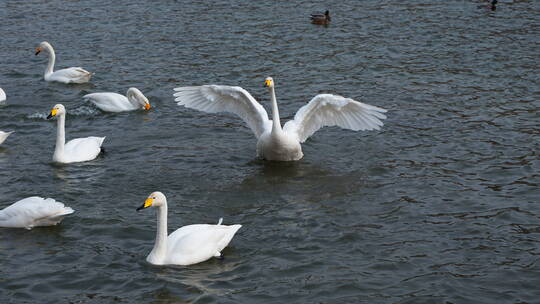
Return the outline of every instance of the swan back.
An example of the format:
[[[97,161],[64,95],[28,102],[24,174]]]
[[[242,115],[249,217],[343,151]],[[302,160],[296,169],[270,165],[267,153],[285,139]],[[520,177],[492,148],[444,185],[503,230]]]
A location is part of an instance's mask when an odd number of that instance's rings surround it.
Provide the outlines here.
[[[222,251],[230,242],[236,233],[242,226],[240,225],[222,225],[196,224],[182,227],[172,233],[168,237],[168,249],[167,256],[165,260],[166,264],[187,265],[199,263],[207,260],[213,257],[219,257]]]
[[[53,160],[64,163],[81,162],[88,161],[95,159],[101,151],[101,147],[106,137],[95,137],[91,136],[93,137],[78,138],[71,140],[65,144],[63,155],[61,158],[56,155],[56,152],[53,156]]]
[[[6,100],[6,95],[3,89],[1,87],[0,90],[0,102],[2,102]]]
[[[29,229],[40,226],[49,226],[58,224],[63,218],[64,216],[75,212],[72,208],[66,206],[62,203],[50,198],[45,199],[41,197],[34,196],[23,199],[11,205],[0,211],[0,227],[23,228]]]
[[[109,92],[101,92],[99,93],[94,93],[88,94],[83,96],[83,99],[89,101],[101,110],[107,112],[119,112],[135,110],[136,109],[129,101],[126,96],[120,94]]]
[[[45,81],[54,81],[68,84],[69,83],[79,83],[77,84],[89,82],[93,74],[80,67],[71,67],[69,68],[61,69],[45,75]]]

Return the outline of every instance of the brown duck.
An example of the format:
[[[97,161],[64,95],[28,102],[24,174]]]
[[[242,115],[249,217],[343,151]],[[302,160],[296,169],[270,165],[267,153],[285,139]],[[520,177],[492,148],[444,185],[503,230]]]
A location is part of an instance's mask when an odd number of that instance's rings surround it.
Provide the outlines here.
[[[322,24],[326,25],[330,23],[331,19],[328,10],[326,10],[324,14],[311,14],[311,22],[314,24]]]

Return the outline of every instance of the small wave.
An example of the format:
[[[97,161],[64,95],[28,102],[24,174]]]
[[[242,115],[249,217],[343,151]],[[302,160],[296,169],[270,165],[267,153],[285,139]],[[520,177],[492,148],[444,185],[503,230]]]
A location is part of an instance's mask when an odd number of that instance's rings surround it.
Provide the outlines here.
[[[80,106],[82,107],[75,108],[71,110],[68,109],[68,115],[77,116],[95,116],[100,112],[97,109],[89,106]],[[47,115],[48,117],[49,113],[42,113],[37,112],[39,113],[35,113],[27,115],[27,118],[32,119],[47,120]]]
[[[95,116],[99,114],[99,110],[93,107],[89,106],[80,106],[80,107],[70,110],[68,110],[68,114],[70,115],[79,116]]]
[[[28,117],[26,118],[33,119],[39,119],[46,120],[48,115],[49,114],[43,113],[34,113],[26,116]]]

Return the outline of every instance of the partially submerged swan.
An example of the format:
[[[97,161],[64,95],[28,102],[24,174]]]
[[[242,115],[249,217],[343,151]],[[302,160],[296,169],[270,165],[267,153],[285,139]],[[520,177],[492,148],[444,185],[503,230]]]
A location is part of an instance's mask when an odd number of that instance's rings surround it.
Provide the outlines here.
[[[126,96],[120,94],[109,92],[97,93],[93,93],[83,96],[83,99],[87,100],[91,102],[103,111],[108,112],[116,112],[131,111],[139,109],[143,109],[148,110],[151,108],[150,104],[148,100],[141,91],[136,88],[131,87],[127,91]]]
[[[320,94],[314,97],[310,102],[299,109],[293,120],[288,121],[282,129],[274,88],[274,80],[269,77],[264,81],[270,92],[273,119],[269,121],[267,112],[247,91],[240,87],[217,85],[208,85],[176,88],[174,96],[179,105],[211,113],[222,112],[232,112],[241,117],[249,126],[257,138],[257,156],[268,160],[289,161],[300,160],[303,156],[301,146],[311,135],[324,126],[337,126],[355,131],[362,130],[379,130],[382,125],[381,119],[387,118],[383,113],[387,110],[337,95],[327,94]]]
[[[169,235],[167,229],[167,201],[165,195],[160,192],[153,192],[136,211],[151,207],[157,207],[157,233],[154,247],[146,259],[149,263],[157,265],[165,265],[169,264],[180,265],[189,265],[199,263],[207,260],[213,257],[221,257],[221,252],[229,243],[241,225],[221,225],[222,219],[220,219],[217,225],[203,224],[199,224],[184,226],[178,229]]]
[[[101,146],[105,138],[106,137],[90,137],[73,139],[66,143],[65,140],[65,122],[66,112],[65,107],[61,104],[56,104],[53,108],[47,118],[49,119],[58,115],[57,124],[57,134],[55,150],[53,156],[53,161],[60,163],[68,163],[88,161],[96,158],[101,150]]]
[[[35,55],[38,55],[40,52],[45,51],[48,53],[49,59],[47,67],[44,74],[44,79],[47,81],[54,81],[64,83],[84,83],[88,82],[93,74],[87,71],[80,67],[72,67],[55,71],[53,71],[55,62],[55,53],[53,47],[47,42],[45,41],[40,43],[36,50]]]
[[[29,229],[40,226],[50,226],[58,224],[62,220],[64,216],[69,215],[75,211],[71,208],[66,206],[62,203],[50,198],[35,197],[29,197],[18,201],[0,211],[0,227],[19,228],[24,228]]]
[[[5,101],[6,101],[6,95],[3,89],[1,87],[0,89],[0,103],[1,103]]]

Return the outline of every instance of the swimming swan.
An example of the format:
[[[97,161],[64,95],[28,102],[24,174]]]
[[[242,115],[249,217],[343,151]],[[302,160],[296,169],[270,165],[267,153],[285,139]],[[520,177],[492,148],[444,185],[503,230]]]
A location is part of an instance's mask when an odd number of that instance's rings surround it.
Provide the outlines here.
[[[37,55],[44,50],[48,52],[49,59],[47,67],[44,74],[44,79],[49,82],[54,81],[64,83],[84,83],[88,82],[93,74],[87,71],[80,67],[72,67],[55,71],[53,72],[55,61],[55,53],[53,47],[47,42],[45,41],[40,43],[36,50],[35,55]]]
[[[32,229],[30,228],[41,226],[50,226],[58,224],[62,220],[64,216],[68,215],[74,212],[72,208],[64,206],[64,204],[51,198],[45,199],[41,197],[34,196],[20,200],[0,211],[0,227],[21,228]]]
[[[93,93],[83,96],[83,99],[88,100],[91,102],[103,111],[108,112],[116,112],[131,111],[141,109],[149,110],[151,106],[148,100],[141,91],[136,88],[130,88],[127,90],[126,97],[120,94],[109,92],[97,93]]]
[[[1,87],[0,89],[0,103],[1,103],[5,101],[6,101],[6,95],[3,89]]]
[[[174,95],[179,105],[211,113],[220,112],[232,112],[241,117],[249,126],[257,138],[257,155],[267,160],[288,161],[300,160],[303,156],[301,145],[315,132],[325,126],[337,126],[355,131],[362,130],[379,130],[383,124],[380,119],[385,119],[384,109],[359,102],[345,97],[329,94],[320,94],[314,97],[310,102],[299,109],[293,120],[286,123],[282,129],[275,95],[273,78],[269,77],[265,79],[265,84],[269,89],[271,100],[273,120],[269,120],[267,112],[247,91],[240,87],[216,85],[209,85],[175,88],[176,93]]]
[[[0,144],[1,144],[6,140],[9,135],[13,133],[13,131],[9,132],[0,131]]]
[[[90,137],[73,139],[66,143],[65,142],[65,122],[66,112],[65,107],[61,104],[57,104],[53,108],[47,118],[48,119],[58,115],[57,124],[57,132],[56,145],[53,157],[53,162],[64,163],[82,162],[95,159],[101,150],[101,146],[105,138],[106,137]]]
[[[220,219],[217,225],[203,224],[199,224],[184,226],[178,229],[169,235],[167,235],[167,201],[165,195],[160,192],[153,192],[137,210],[138,211],[150,207],[157,207],[157,231],[155,245],[146,260],[150,263],[156,265],[190,265],[202,262],[214,257],[220,257],[222,251],[229,243],[241,225],[221,225],[222,219]]]

